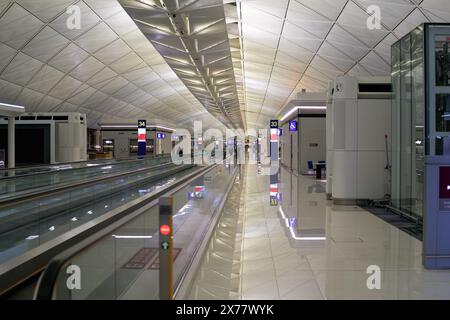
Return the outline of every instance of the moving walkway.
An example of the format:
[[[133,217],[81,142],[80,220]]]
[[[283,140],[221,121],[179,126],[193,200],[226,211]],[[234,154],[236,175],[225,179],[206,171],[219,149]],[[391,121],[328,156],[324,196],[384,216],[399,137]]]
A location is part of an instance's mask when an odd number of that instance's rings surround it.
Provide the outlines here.
[[[24,281],[43,268],[50,258],[63,249],[67,248],[67,240],[72,238],[86,228],[90,229],[95,220],[107,217],[109,212],[119,207],[126,206],[133,201],[149,195],[157,194],[169,186],[175,185],[196,169],[194,165],[183,165],[177,166],[171,163],[167,162],[160,164],[108,175],[103,175],[70,185],[55,186],[49,191],[38,190],[14,200],[0,203],[0,294]]]
[[[239,167],[227,164],[218,164],[199,169],[178,185],[170,187],[156,196],[148,196],[132,202],[127,208],[118,209],[109,213],[113,217],[121,214],[121,209],[130,212],[111,223],[105,224],[94,233],[54,257],[40,276],[35,292],[35,299],[77,300],[82,299],[94,300],[101,299],[159,299],[159,289],[162,285],[159,281],[159,273],[168,271],[160,269],[159,252],[159,197],[172,196],[174,205],[172,214],[173,224],[173,285],[175,297],[182,298],[184,293],[188,291],[206,244],[216,223],[229,192],[239,172]],[[80,270],[81,277],[78,284],[73,287],[69,285],[70,270],[76,268]],[[202,190],[200,194],[194,195],[195,191]],[[203,184],[203,188],[199,188],[199,184]]]
[[[135,169],[170,162],[170,156],[166,155],[167,156],[121,161],[70,164],[47,167],[42,167],[37,171],[31,168],[25,169],[14,169],[2,170],[0,177],[0,203],[7,201],[15,201],[22,197],[39,192],[44,193],[49,191],[57,187],[71,186],[75,183],[83,183],[101,176],[110,175],[135,170]]]

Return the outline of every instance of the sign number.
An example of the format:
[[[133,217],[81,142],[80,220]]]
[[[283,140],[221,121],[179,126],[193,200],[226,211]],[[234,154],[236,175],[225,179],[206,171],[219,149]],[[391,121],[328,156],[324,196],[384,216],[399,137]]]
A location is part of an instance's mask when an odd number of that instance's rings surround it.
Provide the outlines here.
[[[270,128],[278,128],[278,120],[271,120],[270,123]]]

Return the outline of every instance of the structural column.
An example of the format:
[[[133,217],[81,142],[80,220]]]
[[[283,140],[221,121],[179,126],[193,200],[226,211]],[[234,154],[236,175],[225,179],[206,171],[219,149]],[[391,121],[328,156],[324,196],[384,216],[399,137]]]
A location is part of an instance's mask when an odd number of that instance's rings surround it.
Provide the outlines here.
[[[15,168],[15,118],[14,116],[10,116],[9,118],[8,116],[8,168]]]

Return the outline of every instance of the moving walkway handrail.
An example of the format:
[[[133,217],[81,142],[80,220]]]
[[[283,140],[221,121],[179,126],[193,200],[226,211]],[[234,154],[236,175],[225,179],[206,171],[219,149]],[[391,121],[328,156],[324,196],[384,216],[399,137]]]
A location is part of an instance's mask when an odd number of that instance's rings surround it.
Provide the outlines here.
[[[90,229],[85,231],[90,233],[84,237],[85,239],[68,248],[64,251],[55,256],[50,261],[40,277],[35,290],[34,300],[52,300],[54,288],[57,282],[58,275],[66,262],[72,257],[81,252],[112,232],[121,226],[129,222],[150,208],[158,204],[158,199],[163,196],[168,196],[187,186],[193,181],[217,167],[217,163],[203,168],[179,180],[178,182],[142,199],[138,199],[134,201],[125,208],[118,208],[99,221]]]
[[[167,164],[171,164],[171,162],[167,162],[161,164],[155,165],[148,167],[109,174],[110,175],[97,176],[90,179],[78,182],[72,182],[59,184],[55,186],[51,186],[47,188],[43,188],[26,190],[19,192],[12,196],[3,198],[0,195],[0,208],[13,202],[16,203],[19,201],[23,201],[38,198],[49,194],[58,193],[72,189],[88,186],[101,182],[112,180],[120,177],[147,171],[153,170],[157,168],[166,166]]]
[[[166,157],[170,156],[170,153],[164,153],[166,154],[155,155],[151,157],[150,156],[142,158],[131,158],[115,160],[116,159],[99,159],[98,162],[100,163],[93,166],[86,166],[74,168],[70,168],[59,170],[51,170],[36,172],[29,174],[22,174],[4,177],[0,176],[0,182],[4,180],[21,178],[22,177],[28,177],[32,176],[52,173],[56,173],[86,169],[95,168],[99,166],[110,165],[118,165],[129,162],[135,162],[154,159]],[[77,162],[59,163],[45,166],[41,165],[23,167],[13,168],[15,169],[7,168],[0,168],[0,173],[7,171],[11,171],[31,169],[36,168],[44,168],[56,166],[60,166],[77,164],[90,162],[88,161],[79,161]]]

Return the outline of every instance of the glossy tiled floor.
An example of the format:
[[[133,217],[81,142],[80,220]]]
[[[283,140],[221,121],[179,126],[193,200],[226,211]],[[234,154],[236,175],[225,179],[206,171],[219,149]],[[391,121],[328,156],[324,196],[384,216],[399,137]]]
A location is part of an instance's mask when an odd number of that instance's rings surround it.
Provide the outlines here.
[[[244,174],[243,187],[239,209],[239,219],[243,220],[242,237],[235,238],[243,243],[239,258],[235,258],[234,263],[240,267],[237,295],[230,295],[229,298],[248,299],[450,299],[450,270],[436,271],[424,270],[421,264],[421,242],[358,207],[348,206],[335,206],[324,197],[325,182],[315,180],[314,177],[294,176],[282,168],[278,186],[281,196],[278,205],[270,206],[269,176],[258,175],[256,166],[248,165]],[[380,289],[369,289],[367,283],[369,276],[366,269],[370,266],[377,266],[380,270]],[[214,294],[210,294],[208,298],[214,298]]]

